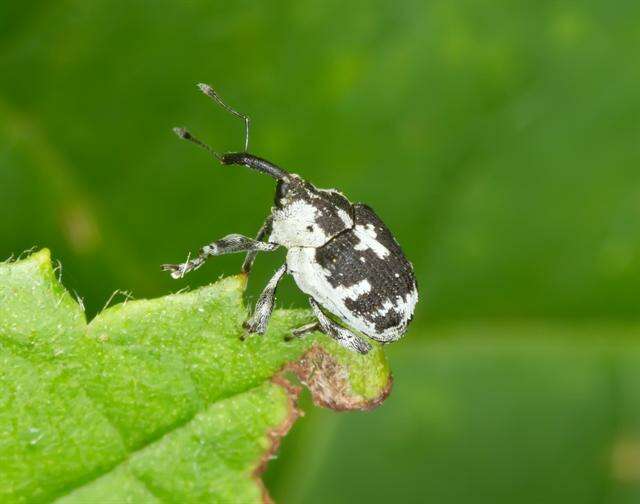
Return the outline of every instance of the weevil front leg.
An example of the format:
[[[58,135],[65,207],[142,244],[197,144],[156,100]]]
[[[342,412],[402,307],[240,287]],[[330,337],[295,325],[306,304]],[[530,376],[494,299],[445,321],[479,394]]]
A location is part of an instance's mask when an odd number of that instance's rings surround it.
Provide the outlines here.
[[[309,301],[320,326],[320,330],[335,340],[341,345],[348,349],[356,351],[362,354],[368,353],[371,349],[371,345],[355,334],[347,329],[341,326],[327,317],[321,309],[318,303],[313,298],[309,298]]]
[[[188,272],[198,269],[205,262],[208,257],[232,253],[245,252],[273,251],[279,247],[278,244],[254,240],[239,234],[230,234],[201,248],[200,254],[196,257],[180,264],[165,264],[161,266],[164,271],[169,271],[172,277],[176,279],[181,278]]]
[[[248,320],[244,322],[243,327],[250,333],[265,334],[269,320],[271,316],[275,302],[275,294],[279,282],[287,270],[286,263],[278,269],[269,281],[260,295],[255,307],[253,314]]]
[[[273,216],[269,215],[259,230],[256,236],[255,241],[262,241],[270,234],[272,230]],[[242,266],[242,272],[248,274],[251,270],[254,262],[258,252],[259,251],[253,250],[246,253],[245,259]]]

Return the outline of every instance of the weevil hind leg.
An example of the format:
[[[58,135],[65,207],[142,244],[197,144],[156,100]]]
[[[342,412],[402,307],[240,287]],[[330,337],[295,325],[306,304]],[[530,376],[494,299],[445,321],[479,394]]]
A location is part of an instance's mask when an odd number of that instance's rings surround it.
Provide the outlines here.
[[[177,264],[163,264],[162,269],[169,272],[174,279],[182,278],[185,274],[197,269],[202,266],[208,257],[241,252],[255,252],[264,251],[268,252],[277,249],[280,245],[273,243],[259,241],[237,234],[230,234],[216,241],[204,246],[197,257],[190,259],[183,263]]]
[[[243,327],[251,334],[255,333],[262,334],[266,331],[273,309],[275,302],[275,296],[278,284],[287,270],[286,263],[278,269],[269,281],[259,297],[252,315],[249,319],[244,322]]]
[[[335,340],[341,345],[350,350],[356,351],[362,354],[367,354],[372,348],[370,344],[349,330],[341,326],[327,317],[321,309],[319,304],[312,298],[309,298],[309,301],[316,317],[321,331]]]

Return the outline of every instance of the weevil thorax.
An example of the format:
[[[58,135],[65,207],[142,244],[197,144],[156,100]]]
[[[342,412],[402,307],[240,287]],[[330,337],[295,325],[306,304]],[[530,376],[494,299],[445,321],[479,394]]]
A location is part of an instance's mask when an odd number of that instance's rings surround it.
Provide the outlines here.
[[[318,189],[297,175],[291,173],[286,180],[279,180],[276,190],[275,199],[275,207],[272,212],[273,220],[272,232],[269,240],[288,248],[295,247],[320,247],[341,232],[353,226],[352,206],[345,196],[333,189],[326,190]]]

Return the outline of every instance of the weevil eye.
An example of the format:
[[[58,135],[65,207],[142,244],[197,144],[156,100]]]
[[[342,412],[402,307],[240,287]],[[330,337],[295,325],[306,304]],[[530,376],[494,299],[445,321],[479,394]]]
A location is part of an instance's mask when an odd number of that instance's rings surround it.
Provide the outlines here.
[[[277,184],[274,202],[276,206],[281,206],[281,199],[285,198],[287,193],[289,190],[290,184],[281,180]]]

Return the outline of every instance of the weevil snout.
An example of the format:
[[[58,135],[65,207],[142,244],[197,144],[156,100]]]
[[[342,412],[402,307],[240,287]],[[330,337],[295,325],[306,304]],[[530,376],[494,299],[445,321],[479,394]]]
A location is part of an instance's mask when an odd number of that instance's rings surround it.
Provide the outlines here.
[[[259,172],[264,173],[280,181],[286,181],[290,179],[290,174],[284,170],[263,159],[245,152],[234,152],[224,154],[219,157],[220,162],[224,165],[243,165]]]

